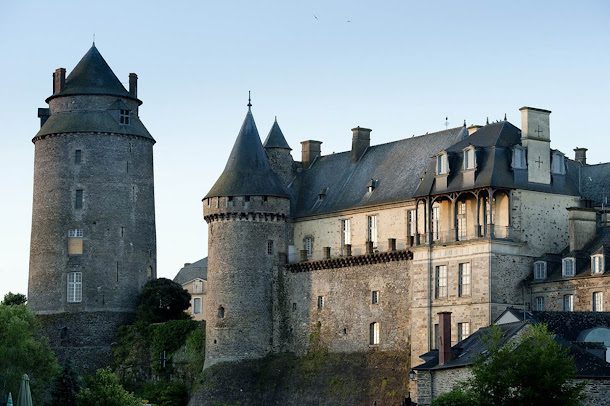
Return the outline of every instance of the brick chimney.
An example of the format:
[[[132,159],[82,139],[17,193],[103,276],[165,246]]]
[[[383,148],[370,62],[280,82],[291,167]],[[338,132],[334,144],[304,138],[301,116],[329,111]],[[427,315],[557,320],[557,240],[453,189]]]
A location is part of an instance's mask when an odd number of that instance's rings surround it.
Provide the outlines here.
[[[595,237],[597,229],[596,214],[596,210],[589,208],[582,208],[572,207],[567,209],[568,211],[568,232],[570,251],[575,251],[580,250]]]
[[[318,157],[321,156],[321,146],[322,142],[313,140],[301,141],[302,149],[302,164],[304,169],[308,168],[313,161]]]
[[[448,362],[452,360],[451,345],[451,312],[439,312],[439,334],[440,338],[439,349],[439,365],[443,365]]]
[[[575,160],[583,165],[586,165],[586,153],[588,149],[586,148],[580,148],[578,147],[574,149],[575,155]]]
[[[137,85],[138,77],[136,73],[130,73],[129,76],[129,94],[134,97],[137,98]]]
[[[65,85],[65,76],[66,72],[65,68],[57,68],[53,74],[53,94],[55,94],[60,93],[63,89]]]
[[[370,133],[372,130],[367,128],[363,128],[358,126],[358,127],[352,129],[352,147],[351,154],[352,162],[357,162],[362,156],[366,150],[370,145]]]

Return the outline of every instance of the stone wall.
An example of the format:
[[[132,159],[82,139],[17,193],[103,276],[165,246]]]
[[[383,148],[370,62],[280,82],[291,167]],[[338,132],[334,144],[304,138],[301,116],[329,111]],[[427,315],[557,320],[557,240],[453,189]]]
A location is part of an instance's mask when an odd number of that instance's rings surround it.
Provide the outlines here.
[[[575,278],[569,278],[550,281],[532,282],[529,286],[529,293],[532,304],[536,297],[544,297],[544,311],[563,311],[563,296],[569,294],[573,295],[573,311],[592,311],[593,307],[592,300],[593,292],[603,292],[603,310],[610,310],[610,275],[606,273],[599,275],[588,275]]]
[[[581,402],[582,406],[610,406],[610,380],[606,379],[585,379],[584,382],[586,382],[583,392],[584,396]]]

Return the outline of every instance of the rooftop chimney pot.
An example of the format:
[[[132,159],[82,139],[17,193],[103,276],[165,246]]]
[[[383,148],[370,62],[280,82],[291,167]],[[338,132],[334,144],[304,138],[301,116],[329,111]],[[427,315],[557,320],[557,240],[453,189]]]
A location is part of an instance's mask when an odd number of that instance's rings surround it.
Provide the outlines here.
[[[439,349],[439,365],[443,365],[452,360],[451,345],[451,312],[438,312],[439,320],[439,334],[440,338]]]
[[[65,82],[66,72],[65,68],[57,68],[53,74],[53,94],[57,94],[61,92],[65,86]]]
[[[575,160],[583,165],[586,165],[586,158],[587,160],[586,154],[588,149],[586,148],[580,148],[578,147],[574,149],[575,155]]]
[[[352,147],[351,154],[352,162],[357,162],[362,156],[366,150],[370,145],[370,134],[372,130],[358,126],[352,129]]]
[[[129,94],[134,97],[137,98],[137,85],[138,77],[136,73],[130,73],[129,76]]]
[[[304,169],[307,169],[315,159],[321,156],[321,146],[322,142],[313,140],[307,140],[301,142],[302,148],[302,157],[301,161]]]

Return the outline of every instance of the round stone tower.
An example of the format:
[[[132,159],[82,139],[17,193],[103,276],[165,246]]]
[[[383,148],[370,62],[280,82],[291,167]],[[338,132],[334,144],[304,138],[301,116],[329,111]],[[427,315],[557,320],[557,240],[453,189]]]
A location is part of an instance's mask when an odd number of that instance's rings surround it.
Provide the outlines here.
[[[208,277],[204,311],[206,332],[205,368],[219,362],[265,357],[274,347],[273,283],[279,268],[285,261],[287,234],[286,221],[290,207],[289,196],[281,181],[271,168],[264,150],[251,112],[250,107],[223,172],[203,201],[204,218],[208,224]]]
[[[28,294],[28,305],[40,318],[46,333],[60,358],[70,357],[83,369],[92,369],[107,362],[116,328],[133,317],[139,292],[148,279],[156,277],[156,246],[153,171],[153,139],[138,117],[137,74],[129,74],[129,90],[125,89],[94,45],[66,78],[64,68],[57,69],[53,76],[53,93],[46,101],[49,107],[38,110],[42,126],[33,139],[35,150],[33,206]]]

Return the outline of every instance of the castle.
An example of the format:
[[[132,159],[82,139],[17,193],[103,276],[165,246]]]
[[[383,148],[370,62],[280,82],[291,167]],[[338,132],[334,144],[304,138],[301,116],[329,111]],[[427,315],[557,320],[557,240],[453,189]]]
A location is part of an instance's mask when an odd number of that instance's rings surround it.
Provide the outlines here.
[[[410,351],[412,367],[421,363],[419,356],[437,347],[441,333],[437,313],[452,312],[452,344],[489,325],[508,308],[547,310],[603,310],[609,308],[606,272],[607,220],[603,204],[610,181],[610,164],[587,165],[585,148],[577,148],[574,161],[551,147],[549,110],[522,106],[520,129],[504,119],[481,126],[458,127],[379,145],[371,145],[371,129],[353,127],[351,150],[323,156],[320,141],[302,141],[301,161],[295,161],[277,120],[262,144],[250,104],[223,173],[203,199],[203,216],[208,225],[207,279],[198,290],[204,293],[203,315],[206,322],[205,367],[226,361],[260,358],[272,352],[306,353],[313,343],[334,352]],[[42,127],[33,140],[36,148],[29,292],[29,305],[45,322],[46,330],[61,355],[88,358],[108,353],[114,330],[132,316],[138,291],[147,280],[156,276],[156,256],[152,156],[153,139],[138,118],[137,76],[130,73],[127,91],[93,46],[66,79],[64,68],[55,71],[53,96],[48,97],[49,109],[38,109]]]

